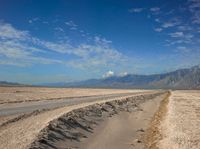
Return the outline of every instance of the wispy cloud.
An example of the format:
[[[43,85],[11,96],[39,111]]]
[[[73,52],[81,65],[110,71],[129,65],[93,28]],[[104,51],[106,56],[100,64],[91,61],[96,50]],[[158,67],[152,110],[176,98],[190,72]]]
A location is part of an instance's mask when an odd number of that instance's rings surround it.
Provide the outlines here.
[[[173,32],[175,33],[170,33],[169,35],[174,38],[183,37],[184,35],[184,33],[182,32]]]
[[[64,29],[60,27],[55,27],[56,32],[57,31],[64,32]]]
[[[125,56],[116,49],[112,47],[111,43],[113,42],[99,36],[95,36],[90,43],[82,43],[78,45],[73,45],[67,41],[63,41],[53,42],[44,40],[34,37],[27,31],[20,30],[15,28],[10,24],[1,22],[0,29],[0,57],[2,57],[0,61],[0,65],[13,65],[27,67],[25,66],[30,66],[36,64],[57,64],[66,65],[74,68],[85,69],[93,69],[91,68],[100,69],[106,67],[115,67],[124,64],[128,57]],[[54,52],[63,56],[68,56],[70,55],[74,57],[73,59],[59,59],[49,58],[48,55],[50,52]]]
[[[158,7],[152,7],[151,9],[150,7],[150,11],[155,12],[160,11],[160,8]]]
[[[70,27],[71,30],[77,30],[78,25],[76,24],[71,20],[72,21],[65,22],[66,25]]]
[[[24,40],[28,38],[29,38],[29,34],[28,31],[21,31],[14,28],[9,24],[6,24],[2,22],[0,22],[0,38],[3,39],[13,39]]]
[[[169,11],[164,14],[166,15],[170,15],[174,14],[175,10],[173,9],[171,10],[169,10]]]
[[[163,29],[161,28],[155,28],[154,31],[159,32],[163,31]]]
[[[154,7],[150,8],[151,13],[155,15],[157,15],[161,13],[160,8],[158,7]]]
[[[155,21],[156,22],[160,23],[161,22],[159,18],[156,18]]]
[[[5,23],[1,22],[0,27],[0,51],[1,61],[0,63],[3,64],[21,66],[29,66],[33,64],[39,63],[44,64],[61,63],[61,61],[38,56],[34,56],[34,54],[38,53],[42,53],[46,52],[42,49],[36,47],[38,46],[31,46],[31,37],[28,31],[23,31],[15,29],[13,26],[7,23]]]
[[[200,1],[198,0],[188,0],[189,4],[189,10],[192,14],[193,15],[192,18],[192,23],[195,24],[200,24]]]
[[[165,14],[165,16],[161,15],[162,14],[155,16],[157,17],[153,20],[158,24],[155,26],[159,26],[156,28],[154,28],[154,31],[158,32],[162,31],[163,35],[168,35],[168,37],[166,41],[166,46],[170,46],[177,45],[182,46],[182,47],[186,45],[189,46],[197,45],[198,33],[198,23],[200,23],[200,1],[198,0],[187,0],[186,2],[182,3],[176,8],[174,8],[170,10],[163,11],[163,14]],[[182,16],[186,15],[187,16],[187,20]],[[160,11],[159,9],[156,10]]]
[[[33,18],[27,21],[30,23],[31,24],[40,20],[40,18],[38,17],[34,17],[36,18]]]
[[[192,51],[192,50],[184,46],[178,46],[177,49],[178,52],[188,53]]]
[[[180,24],[181,22],[180,21],[175,19],[176,20],[173,20],[168,22],[164,22],[162,26],[164,28],[168,28],[176,26]]]
[[[193,28],[191,26],[187,25],[181,25],[177,27],[178,30],[185,31],[191,31]]]
[[[138,13],[143,11],[145,9],[143,8],[132,8],[128,10],[130,13]]]
[[[74,67],[80,68],[83,69],[87,68],[87,69],[92,67],[99,68],[107,66],[105,67],[116,67],[117,65],[120,66],[126,63],[127,61],[127,57],[122,54],[115,49],[110,46],[107,41],[106,41],[102,39],[99,40],[94,43],[95,44],[82,44],[75,49],[77,53],[77,56],[81,57],[79,59],[75,59],[68,62],[66,63]]]
[[[176,41],[173,37],[173,40],[166,40],[167,43],[166,46],[179,45],[186,44],[190,44],[191,43],[190,39],[189,41],[187,40],[178,38]]]

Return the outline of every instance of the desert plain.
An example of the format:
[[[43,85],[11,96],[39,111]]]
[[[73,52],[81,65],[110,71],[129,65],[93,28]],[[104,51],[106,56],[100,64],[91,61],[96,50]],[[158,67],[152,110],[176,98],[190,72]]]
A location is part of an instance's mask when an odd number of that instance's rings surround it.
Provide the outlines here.
[[[113,89],[56,88],[34,87],[0,87],[0,148],[5,149],[72,149],[78,148],[83,149],[140,149],[144,148],[159,149],[198,149],[200,146],[199,142],[200,126],[200,91],[196,90],[157,90]]]

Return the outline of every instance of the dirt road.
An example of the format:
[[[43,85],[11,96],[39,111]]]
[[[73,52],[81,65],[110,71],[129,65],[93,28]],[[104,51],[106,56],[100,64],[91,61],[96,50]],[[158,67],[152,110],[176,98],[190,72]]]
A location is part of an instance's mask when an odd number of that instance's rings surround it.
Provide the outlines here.
[[[148,91],[144,92],[138,93],[123,93],[113,94],[103,95],[99,95],[84,97],[65,98],[61,99],[57,100],[59,99],[52,100],[54,99],[48,100],[34,101],[18,103],[13,103],[1,104],[0,107],[0,116],[5,116],[17,114],[29,113],[34,111],[37,110],[52,109],[60,107],[67,106],[75,105],[87,102],[90,102],[104,100],[112,98],[117,98],[125,96],[138,95],[144,94],[150,92]]]

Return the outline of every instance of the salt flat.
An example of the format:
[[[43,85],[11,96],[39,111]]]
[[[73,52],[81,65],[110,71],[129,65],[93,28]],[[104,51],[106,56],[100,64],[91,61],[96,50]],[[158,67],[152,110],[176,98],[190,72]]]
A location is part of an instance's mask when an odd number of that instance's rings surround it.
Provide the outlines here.
[[[162,137],[162,139],[158,142],[157,147],[161,149],[196,149],[200,148],[200,91],[196,90],[182,90],[178,91],[173,91],[171,97],[169,98],[169,102],[167,106],[168,111],[167,111],[166,115],[161,123],[160,130]]]

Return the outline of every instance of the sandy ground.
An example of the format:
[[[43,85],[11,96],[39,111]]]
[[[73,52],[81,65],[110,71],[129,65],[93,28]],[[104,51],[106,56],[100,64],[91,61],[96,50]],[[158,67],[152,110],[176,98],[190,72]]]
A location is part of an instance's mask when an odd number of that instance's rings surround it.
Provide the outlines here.
[[[200,147],[200,91],[173,91],[168,103],[167,108],[168,110],[164,119],[161,124],[160,129],[162,137],[162,138],[157,144],[157,148],[164,149],[199,149]]]
[[[101,95],[121,93],[126,93],[141,92],[145,90],[130,90],[110,89],[88,89],[68,88],[55,88],[35,87],[0,87],[0,104],[7,103],[14,103],[32,101],[36,101],[45,100],[58,99],[75,97],[90,96],[97,95]]]
[[[24,119],[22,119],[16,122],[10,123],[4,126],[0,127],[0,148],[7,149],[13,149],[17,147],[17,149],[25,149],[36,137],[41,130],[47,126],[48,126],[49,122],[55,119],[56,119],[64,114],[69,112],[72,110],[80,108],[97,103],[103,103],[106,101],[110,101],[119,99],[119,98],[110,98],[112,99],[92,102],[79,104],[78,105],[68,106],[60,108],[53,110],[43,112],[35,115],[31,115],[31,116]],[[125,99],[129,97],[133,97],[133,94],[132,96],[128,96],[120,97],[120,100],[121,99]]]

